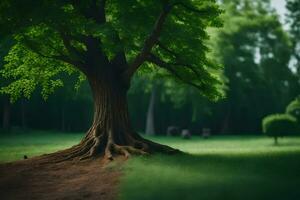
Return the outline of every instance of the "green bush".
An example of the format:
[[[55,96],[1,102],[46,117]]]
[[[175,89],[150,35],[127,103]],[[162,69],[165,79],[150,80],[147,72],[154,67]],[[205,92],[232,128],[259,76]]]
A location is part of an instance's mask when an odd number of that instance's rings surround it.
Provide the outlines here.
[[[286,113],[293,116],[299,121],[300,121],[300,97],[298,97],[288,105],[286,109]]]
[[[298,123],[296,118],[291,115],[287,114],[272,114],[274,115],[270,115],[264,118],[262,122],[263,132],[267,135],[273,137],[274,137],[275,142],[277,145],[277,138],[289,135],[294,135],[299,132]]]

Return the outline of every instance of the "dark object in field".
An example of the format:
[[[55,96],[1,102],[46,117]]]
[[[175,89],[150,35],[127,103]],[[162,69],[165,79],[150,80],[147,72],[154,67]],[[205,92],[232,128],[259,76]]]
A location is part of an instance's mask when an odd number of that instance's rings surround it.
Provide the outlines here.
[[[174,126],[169,126],[167,129],[167,136],[179,136],[180,134],[180,129],[178,127]]]
[[[208,128],[203,128],[202,131],[202,137],[205,139],[209,138],[211,135],[211,130]]]
[[[26,155],[23,156],[24,159],[28,159],[28,156]]]
[[[182,138],[185,139],[190,139],[191,138],[191,134],[189,130],[187,129],[183,129],[181,133]]]

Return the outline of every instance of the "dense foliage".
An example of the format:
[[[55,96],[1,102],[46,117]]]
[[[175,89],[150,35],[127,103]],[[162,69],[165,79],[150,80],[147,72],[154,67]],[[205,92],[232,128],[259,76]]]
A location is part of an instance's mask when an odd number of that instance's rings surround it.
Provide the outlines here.
[[[298,124],[297,119],[290,115],[286,114],[272,114],[274,115],[270,115],[264,118],[262,124],[264,133],[269,136],[274,137],[275,141],[276,144],[277,142],[277,138],[280,137],[292,135],[295,135],[295,133],[299,132],[298,129],[299,125]]]
[[[11,84],[3,88],[2,92],[11,95],[13,100],[21,96],[29,97],[37,87],[41,87],[42,94],[45,98],[57,88],[63,86],[63,82],[58,76],[62,73],[70,74],[76,71],[72,66],[85,73],[85,69],[89,63],[84,63],[89,54],[90,47],[87,40],[94,38],[100,54],[105,57],[96,61],[103,65],[105,60],[118,63],[121,55],[129,63],[139,62],[139,66],[147,60],[148,67],[159,66],[163,68],[162,73],[167,71],[177,79],[201,89],[202,94],[215,100],[219,95],[217,86],[220,82],[211,71],[219,69],[206,55],[207,47],[204,42],[208,37],[205,27],[214,26],[221,26],[218,17],[220,11],[213,0],[199,2],[186,0],[182,1],[150,1],[146,3],[138,1],[131,2],[121,1],[86,1],[82,3],[75,1],[57,1],[53,2],[43,1],[19,1],[7,0],[1,2],[0,7],[1,15],[0,20],[1,34],[13,34],[15,39],[16,43],[6,58],[7,63],[2,73],[5,77],[14,80]],[[171,12],[165,23],[162,30],[147,38],[151,32],[156,19],[161,13],[166,15]],[[151,57],[143,58],[142,62],[134,59],[142,54],[145,41],[151,44],[151,49],[147,49],[147,53],[151,51]],[[95,16],[97,8],[105,10],[99,14]],[[151,41],[158,39],[156,34],[161,34],[158,41]]]
[[[262,121],[262,128],[264,133],[270,136],[277,137],[282,136],[287,136],[296,135],[300,134],[300,104],[299,97],[298,97],[290,103],[288,105],[286,108],[286,113],[284,114],[273,114],[265,117]]]

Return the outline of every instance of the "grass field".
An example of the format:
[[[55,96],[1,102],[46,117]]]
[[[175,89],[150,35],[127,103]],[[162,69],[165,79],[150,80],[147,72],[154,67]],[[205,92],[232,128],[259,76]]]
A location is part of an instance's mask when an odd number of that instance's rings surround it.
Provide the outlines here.
[[[83,136],[83,134],[72,134],[60,133],[54,132],[56,133],[51,133],[44,131],[27,131],[29,132],[16,133],[4,134],[0,134],[0,162],[5,162],[17,160],[22,159],[24,155],[31,157],[42,154],[54,152],[58,150],[64,149],[78,143]]]
[[[255,200],[259,199],[286,200],[300,200],[300,138],[285,138],[279,140],[280,146],[274,146],[271,138],[252,136],[237,137],[233,136],[221,136],[211,138],[207,140],[200,138],[194,138],[191,140],[184,140],[177,138],[156,137],[151,139],[180,149],[190,154],[171,156],[159,155],[148,157],[139,157],[131,159],[125,164],[124,171],[119,188],[119,198],[123,200],[151,199],[170,199],[175,200],[179,199],[224,200]],[[5,162],[20,159],[22,159],[24,154],[32,156],[51,152],[71,146],[79,141],[83,134],[64,134],[60,133],[50,134],[46,132],[29,133],[5,135],[0,136],[0,162]]]
[[[190,155],[169,156],[160,155],[149,158],[137,158],[130,160],[127,164],[124,175],[121,182],[120,193],[120,199],[127,200],[147,199],[198,200],[265,200],[269,199],[276,200],[300,200],[300,138],[285,138],[281,140],[279,146],[274,146],[272,139],[263,137],[233,137],[225,136],[223,137],[217,137],[206,140],[199,138],[187,141],[177,138],[153,138],[153,140],[176,147],[186,152],[190,153]]]

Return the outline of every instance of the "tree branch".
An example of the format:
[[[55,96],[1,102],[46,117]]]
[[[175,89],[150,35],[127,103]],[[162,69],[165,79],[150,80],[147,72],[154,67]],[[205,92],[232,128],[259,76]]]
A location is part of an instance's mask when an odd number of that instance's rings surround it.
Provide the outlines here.
[[[119,50],[115,56],[112,60],[111,63],[118,68],[119,72],[122,74],[128,67],[128,66],[125,53],[124,48],[122,45],[120,48],[119,46]],[[115,37],[114,42],[117,44],[122,44],[121,41],[119,34],[116,31],[115,33]]]
[[[158,46],[165,51],[171,55],[176,59],[176,62],[174,63],[172,63],[172,65],[177,66],[184,66],[188,68],[194,72],[197,76],[200,76],[199,72],[196,70],[194,66],[190,64],[184,63],[180,57],[180,55],[175,52],[171,50],[159,41],[158,42]]]
[[[179,55],[173,51],[171,50],[159,41],[157,43],[160,48],[168,53],[173,56],[177,58]]]
[[[157,42],[158,39],[161,34],[163,26],[167,17],[173,6],[174,5],[166,5],[161,12],[158,17],[155,23],[152,31],[148,38],[145,41],[143,47],[141,51],[136,57],[133,62],[127,70],[126,70],[124,75],[126,79],[130,79],[132,76],[136,71],[143,63],[147,58],[148,55],[150,54],[153,47]]]
[[[182,77],[180,75],[176,70],[172,68],[172,65],[180,65],[182,64],[174,63],[168,63],[162,60],[158,57],[152,54],[151,54],[147,57],[147,61],[148,61],[158,66],[159,67],[166,69],[169,73],[173,74],[176,78],[187,84],[191,85],[200,90],[201,90],[204,88],[199,85],[196,84],[189,80],[185,79]]]
[[[87,7],[82,7],[79,0],[73,0],[71,1],[73,5],[73,6],[77,8],[80,13],[86,18],[95,20],[98,24],[102,24],[106,22],[105,11],[106,0],[102,0],[96,1],[98,0],[92,0],[90,5]]]
[[[98,22],[102,23],[106,22],[105,9],[106,4],[106,0],[100,0],[99,5],[99,9]]]
[[[77,61],[73,60],[66,55],[61,54],[59,55],[47,55],[43,54],[41,50],[36,47],[35,46],[29,39],[24,36],[24,45],[33,52],[40,56],[44,58],[57,60],[60,61],[64,62],[71,65],[75,68],[80,70],[84,73],[86,72],[84,66],[84,64],[79,61]]]
[[[99,3],[97,3],[97,0],[93,0],[91,4],[91,5],[87,11],[86,16],[86,17],[94,19],[97,23],[101,24],[106,22],[105,10],[106,0],[99,0]]]
[[[83,59],[82,54],[82,52],[79,52],[76,48],[72,46],[70,37],[68,35],[61,31],[59,31],[59,33],[60,35],[64,45],[71,57],[74,57],[79,59],[79,60]]]
[[[207,8],[202,10],[200,9],[194,8],[193,6],[189,6],[181,2],[177,2],[179,3],[175,3],[174,6],[178,5],[181,6],[187,10],[191,12],[197,13],[197,14],[201,15],[205,15],[211,13],[215,13],[213,12],[212,11],[213,7],[207,7]]]
[[[147,61],[148,61],[160,67],[165,69],[174,75],[179,79],[181,79],[180,75],[171,67],[171,64],[166,62],[162,60],[156,56],[152,54],[150,54],[147,59]]]
[[[100,39],[92,36],[88,36],[87,41],[87,62],[89,63],[90,67],[93,67],[101,65],[106,66],[109,64],[109,60],[107,56],[101,47],[102,44]]]

